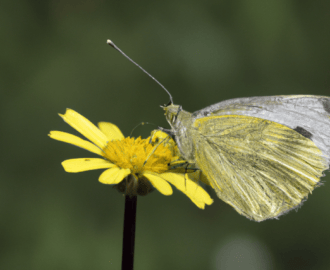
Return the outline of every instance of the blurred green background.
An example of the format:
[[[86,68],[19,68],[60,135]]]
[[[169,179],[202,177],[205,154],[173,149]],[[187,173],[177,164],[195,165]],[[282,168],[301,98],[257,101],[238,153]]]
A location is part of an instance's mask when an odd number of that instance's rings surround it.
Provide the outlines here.
[[[78,157],[95,157],[91,153],[70,145],[51,140],[47,135],[51,129],[78,134],[57,115],[67,108],[74,109],[95,123],[102,121],[116,123],[127,137],[134,127],[143,121],[155,123],[138,127],[132,135],[147,137],[156,126],[169,127],[159,106],[169,101],[166,93],[144,74],[105,43],[109,37],[130,56],[153,75],[171,91],[175,102],[192,112],[225,99],[247,96],[296,94],[330,95],[330,80],[329,1],[250,0],[234,1],[172,1],[159,1],[49,0],[42,1],[30,0],[2,1],[0,5],[1,49],[0,56],[1,125],[0,252],[0,269],[120,269],[124,199],[117,191],[98,182],[99,170],[76,174],[66,174],[60,164],[62,160]],[[177,190],[168,198],[157,192],[138,198],[135,269],[248,269],[329,269],[330,213],[330,185],[316,189],[302,208],[276,220],[255,223],[238,214],[229,206],[218,199],[213,191],[208,189],[215,202],[204,210],[199,209],[184,195]],[[329,175],[322,180],[329,183]]]

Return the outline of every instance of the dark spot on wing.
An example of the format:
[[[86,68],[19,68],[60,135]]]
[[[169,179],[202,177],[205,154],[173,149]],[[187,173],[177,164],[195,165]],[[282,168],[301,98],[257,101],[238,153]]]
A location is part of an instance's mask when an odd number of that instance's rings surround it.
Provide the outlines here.
[[[322,104],[324,108],[324,110],[330,114],[330,99],[328,98],[326,98],[322,100]]]
[[[313,135],[311,134],[313,133],[311,133],[305,129],[301,127],[297,126],[294,130],[299,133],[305,137],[309,139],[311,139]]]

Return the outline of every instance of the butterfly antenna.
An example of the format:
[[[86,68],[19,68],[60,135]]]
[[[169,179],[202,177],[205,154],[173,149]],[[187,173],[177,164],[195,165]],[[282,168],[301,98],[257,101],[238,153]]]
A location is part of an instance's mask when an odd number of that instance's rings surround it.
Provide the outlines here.
[[[136,128],[142,125],[149,124],[156,126],[158,125],[152,123],[146,122],[142,122],[140,123],[134,127],[130,134],[130,137],[132,137],[132,134]]]
[[[131,62],[134,64],[146,74],[151,78],[160,86],[164,89],[169,96],[170,100],[170,104],[173,104],[173,99],[169,91],[157,80],[150,74],[148,72],[135,62],[129,57],[119,48],[109,39],[107,41],[108,46],[109,45],[119,52],[126,58]]]

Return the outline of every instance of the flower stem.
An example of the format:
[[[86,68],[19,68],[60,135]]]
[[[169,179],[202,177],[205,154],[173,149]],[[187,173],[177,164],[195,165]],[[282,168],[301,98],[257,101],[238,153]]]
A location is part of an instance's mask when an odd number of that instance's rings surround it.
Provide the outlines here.
[[[137,200],[137,196],[134,196],[130,197],[129,195],[125,195],[125,203],[124,224],[123,241],[122,264],[122,270],[133,270],[134,256],[135,233],[136,221],[136,212]]]

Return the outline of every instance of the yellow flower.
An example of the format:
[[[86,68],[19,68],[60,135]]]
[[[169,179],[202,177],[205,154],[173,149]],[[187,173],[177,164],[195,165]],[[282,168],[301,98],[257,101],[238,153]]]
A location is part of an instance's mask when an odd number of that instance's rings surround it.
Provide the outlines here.
[[[49,135],[51,138],[78,146],[103,157],[104,158],[79,158],[66,160],[61,163],[65,171],[74,173],[79,172],[98,169],[107,169],[100,175],[99,180],[101,183],[114,185],[120,191],[131,196],[140,195],[146,195],[155,188],[164,195],[171,195],[173,191],[171,184],[188,196],[198,207],[204,209],[206,203],[209,205],[213,202],[208,193],[197,184],[196,181],[191,180],[182,168],[178,169],[172,169],[171,162],[178,159],[173,143],[164,143],[162,138],[156,141],[157,135],[147,139],[124,137],[118,127],[113,124],[105,122],[98,123],[98,128],[87,119],[78,113],[68,108],[64,115],[59,114],[64,120],[68,124],[79,132],[89,140],[88,141],[71,134],[59,131],[51,131]]]

